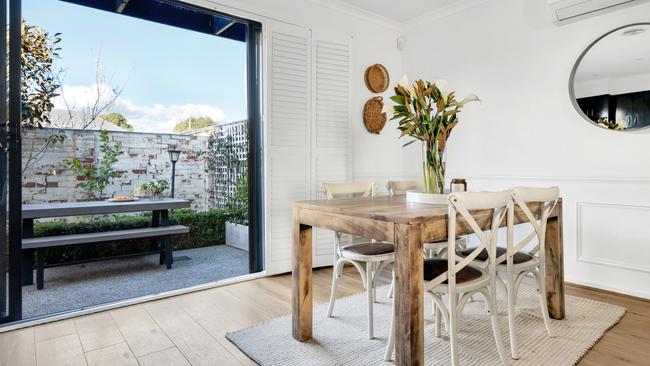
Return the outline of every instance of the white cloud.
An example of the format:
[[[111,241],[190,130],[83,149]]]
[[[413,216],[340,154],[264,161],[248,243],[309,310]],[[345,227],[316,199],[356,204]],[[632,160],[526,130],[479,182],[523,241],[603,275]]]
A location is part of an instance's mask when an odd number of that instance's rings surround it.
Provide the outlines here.
[[[61,95],[55,98],[54,103],[54,109],[66,109],[66,102],[69,109],[73,110],[81,110],[90,107],[91,104],[98,102],[106,104],[112,101],[115,97],[115,93],[111,87],[105,84],[93,84],[89,86],[77,85],[72,86],[68,85],[64,85],[60,91]]]
[[[105,84],[93,84],[89,86],[77,85],[63,85],[61,96],[54,98],[54,109],[64,110],[68,108],[74,111],[88,110],[92,105],[98,101],[103,105],[115,99],[114,105],[105,112],[118,112],[123,114],[136,131],[151,132],[170,132],[176,123],[186,118],[207,116],[216,121],[224,120],[225,115],[222,109],[214,106],[199,104],[183,104],[165,105],[161,104],[147,105],[140,105],[128,99],[121,97],[115,98],[115,91],[109,86]]]

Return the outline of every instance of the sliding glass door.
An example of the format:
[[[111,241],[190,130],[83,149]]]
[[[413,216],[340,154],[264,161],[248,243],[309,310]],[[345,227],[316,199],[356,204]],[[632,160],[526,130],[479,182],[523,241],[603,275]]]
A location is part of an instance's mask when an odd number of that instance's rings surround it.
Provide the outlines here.
[[[21,104],[21,0],[2,0],[0,12],[3,23],[2,27],[8,34],[3,35],[0,41],[1,48],[0,63],[0,98],[3,104],[0,108],[0,119],[2,123],[0,130],[0,208],[0,240],[2,247],[0,254],[0,321],[3,323],[22,319],[21,253],[21,140],[20,136]]]
[[[249,209],[249,220],[251,224],[249,228],[249,267],[251,273],[263,271],[264,259],[264,204],[263,153],[262,106],[261,102],[262,96],[262,28],[260,23],[249,21],[247,25],[247,106],[249,138],[249,156],[248,160],[249,170]]]

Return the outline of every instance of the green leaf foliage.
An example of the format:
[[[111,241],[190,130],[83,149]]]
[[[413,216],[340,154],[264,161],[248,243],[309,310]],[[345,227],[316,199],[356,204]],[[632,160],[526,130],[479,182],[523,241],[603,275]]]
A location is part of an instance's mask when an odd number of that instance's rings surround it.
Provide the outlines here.
[[[133,126],[129,124],[127,118],[123,115],[120,113],[116,112],[112,112],[105,115],[102,115],[98,117],[116,126],[123,128],[128,131],[133,131]]]
[[[190,227],[190,233],[172,236],[172,241],[175,249],[186,249],[225,244],[225,221],[233,222],[241,213],[229,210],[216,210],[204,212],[198,212],[187,209],[175,210],[170,214],[170,225],[184,225]],[[49,248],[46,251],[46,264],[56,264],[90,260],[140,253],[156,252],[159,248],[148,239],[134,239],[119,242]],[[37,222],[34,227],[34,236],[39,237],[132,229],[143,228],[151,225],[151,214],[143,214],[141,215],[119,215],[95,218],[89,220],[77,222],[52,221],[44,222]]]
[[[58,94],[59,85],[54,67],[54,60],[60,57],[58,44],[62,41],[59,33],[51,35],[42,28],[28,24],[23,20],[21,24],[21,38],[22,42],[21,57],[21,102],[22,126],[27,127],[41,127],[50,123],[49,114],[54,106],[53,100]],[[8,52],[7,49],[1,52]]]
[[[399,137],[408,136],[425,143],[429,146],[437,145],[441,156],[444,151],[446,142],[450,136],[452,130],[459,122],[458,115],[467,103],[480,100],[475,96],[467,97],[460,102],[456,100],[455,92],[444,92],[433,82],[418,80],[411,86],[405,85],[397,85],[394,89],[395,94],[389,98],[396,103],[391,120],[397,120],[398,128],[402,133]]]
[[[226,209],[233,213],[235,215],[235,219],[233,222],[244,225],[248,225],[248,214],[249,200],[248,183],[247,176],[244,176],[238,180],[235,185],[236,189],[235,194],[232,201],[226,204]]]
[[[397,120],[397,129],[401,132],[400,137],[409,136],[412,140],[403,145],[405,147],[416,141],[422,141],[425,149],[423,165],[425,179],[425,192],[444,192],[445,171],[444,156],[446,143],[450,136],[452,130],[459,122],[458,115],[466,103],[480,100],[475,96],[470,96],[459,102],[456,99],[455,92],[446,92],[443,85],[421,80],[417,80],[413,85],[408,85],[408,81],[405,76],[394,89],[395,94],[389,98],[395,103],[391,120]]]
[[[213,126],[216,124],[212,118],[208,117],[202,117],[194,118],[196,117],[191,117],[183,120],[179,122],[174,126],[173,131],[175,133],[181,133],[189,131],[203,128]]]
[[[169,188],[170,188],[169,183],[165,180],[153,180],[149,181],[140,183],[139,188],[138,188],[146,197],[151,198],[161,198],[168,194]]]
[[[101,155],[97,163],[86,163],[76,158],[71,161],[67,161],[70,166],[75,172],[80,180],[76,186],[84,189],[89,197],[93,198],[102,199],[104,195],[104,191],[107,185],[109,185],[117,175],[114,165],[118,161],[118,157],[123,155],[122,146],[121,142],[111,143],[109,132],[105,130],[101,130],[99,135],[101,143],[100,148]]]

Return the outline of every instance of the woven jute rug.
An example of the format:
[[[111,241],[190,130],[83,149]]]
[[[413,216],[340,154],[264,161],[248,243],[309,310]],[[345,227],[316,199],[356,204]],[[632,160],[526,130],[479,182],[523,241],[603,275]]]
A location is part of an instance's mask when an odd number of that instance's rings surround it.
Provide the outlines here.
[[[314,307],[313,328],[313,340],[300,343],[291,337],[291,314],[228,334],[227,338],[259,365],[269,365],[391,365],[383,360],[390,324],[391,300],[385,298],[387,286],[378,289],[378,303],[374,305],[375,323],[375,339],[369,340],[367,336],[366,295],[362,293],[337,300],[332,318],[326,318],[327,303]],[[603,336],[606,331],[617,323],[625,313],[625,308],[580,297],[566,296],[566,319],[552,322],[555,338],[550,338],[546,335],[536,291],[531,280],[526,279],[522,285],[518,299],[517,330],[520,360],[512,360],[512,365],[574,365]],[[462,365],[500,365],[490,322],[484,300],[477,294],[474,301],[467,304],[461,319],[459,345],[460,361]],[[447,335],[443,326],[442,337],[436,339],[430,301],[426,301],[425,316],[425,365],[450,365],[450,353]],[[503,340],[509,352],[509,342],[506,306],[503,293],[499,292],[499,313]]]

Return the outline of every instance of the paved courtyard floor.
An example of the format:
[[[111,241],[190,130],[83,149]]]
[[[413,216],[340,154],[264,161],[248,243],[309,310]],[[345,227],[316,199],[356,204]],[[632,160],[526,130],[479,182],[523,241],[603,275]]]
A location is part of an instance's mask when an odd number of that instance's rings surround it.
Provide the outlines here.
[[[218,245],[210,247],[174,251],[174,261],[172,270],[158,264],[158,254],[49,268],[45,268],[45,289],[37,291],[35,285],[23,287],[23,319],[31,317],[81,309],[97,305],[184,288],[247,274],[249,261],[248,252],[225,245]]]

